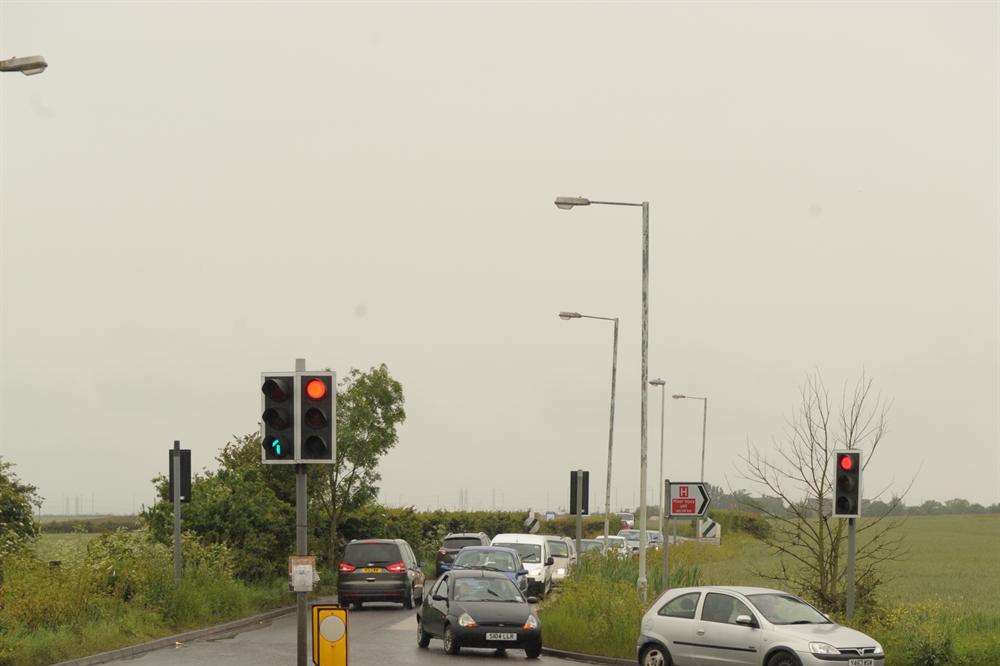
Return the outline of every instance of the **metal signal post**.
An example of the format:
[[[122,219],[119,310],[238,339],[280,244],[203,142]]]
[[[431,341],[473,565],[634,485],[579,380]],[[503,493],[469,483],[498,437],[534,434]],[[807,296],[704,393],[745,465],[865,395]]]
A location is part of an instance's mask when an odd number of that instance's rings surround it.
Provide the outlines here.
[[[293,372],[262,373],[261,456],[262,464],[291,464],[295,466],[296,482],[296,536],[295,555],[299,558],[308,555],[307,516],[308,495],[307,464],[333,464],[336,459],[336,374],[331,371],[307,371],[305,359],[297,358]],[[306,596],[312,588],[311,576],[306,576],[307,583],[301,584],[293,577],[297,610],[297,666],[307,666],[309,657],[308,632],[309,617]]]
[[[834,488],[833,517],[848,518],[848,545],[845,590],[845,614],[848,619],[853,618],[855,601],[856,555],[856,519],[860,517],[860,508],[862,496],[861,477],[862,468],[861,453],[857,448],[833,451],[834,473],[835,477]]]

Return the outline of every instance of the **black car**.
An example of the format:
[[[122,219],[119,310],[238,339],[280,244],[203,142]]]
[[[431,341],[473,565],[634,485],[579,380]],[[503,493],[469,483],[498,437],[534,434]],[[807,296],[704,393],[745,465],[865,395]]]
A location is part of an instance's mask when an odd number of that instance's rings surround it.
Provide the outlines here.
[[[440,577],[444,572],[450,570],[455,557],[460,550],[469,546],[487,546],[491,545],[490,538],[484,533],[459,533],[455,534],[449,534],[444,538],[443,543],[436,556],[436,577]]]
[[[337,593],[339,602],[345,606],[349,604],[358,609],[366,602],[392,602],[401,603],[408,609],[422,602],[425,577],[412,550],[406,541],[399,539],[367,539],[351,541],[347,546],[338,569]]]
[[[418,646],[426,648],[432,638],[443,638],[445,651],[449,654],[458,654],[462,647],[495,649],[498,653],[504,653],[506,649],[523,649],[527,658],[536,660],[542,652],[542,639],[540,623],[531,606],[538,601],[533,597],[525,598],[507,576],[499,572],[471,570],[455,570],[445,574],[438,579],[417,613]]]

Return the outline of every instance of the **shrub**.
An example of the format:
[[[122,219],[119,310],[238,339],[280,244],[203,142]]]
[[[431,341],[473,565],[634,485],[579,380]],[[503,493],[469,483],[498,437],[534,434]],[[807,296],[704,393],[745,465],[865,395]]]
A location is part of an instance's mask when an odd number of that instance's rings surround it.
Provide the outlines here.
[[[636,557],[626,558],[609,557],[594,552],[583,555],[555,598],[544,603],[541,610],[544,640],[547,646],[582,653],[627,658],[633,658],[642,616],[648,607],[637,592],[638,562]],[[662,575],[662,558],[654,551],[647,560],[647,566],[650,600],[657,598],[664,589]],[[682,587],[700,584],[700,572],[697,566],[679,564],[671,569],[671,587]]]

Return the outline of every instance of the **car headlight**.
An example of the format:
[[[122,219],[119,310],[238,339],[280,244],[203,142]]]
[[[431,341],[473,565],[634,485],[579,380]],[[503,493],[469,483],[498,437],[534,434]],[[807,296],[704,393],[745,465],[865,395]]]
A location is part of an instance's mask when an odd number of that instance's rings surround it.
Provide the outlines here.
[[[837,655],[841,654],[838,649],[826,643],[816,642],[809,643],[810,652],[814,654],[833,655]]]
[[[533,630],[537,628],[539,624],[537,618],[533,615],[529,614],[529,615],[523,626],[523,629],[528,630]]]
[[[877,642],[875,644],[875,654],[881,655],[884,654],[884,650],[881,644]]]
[[[467,628],[471,628],[476,626],[475,620],[467,613],[463,613],[458,620],[458,624],[462,627]]]

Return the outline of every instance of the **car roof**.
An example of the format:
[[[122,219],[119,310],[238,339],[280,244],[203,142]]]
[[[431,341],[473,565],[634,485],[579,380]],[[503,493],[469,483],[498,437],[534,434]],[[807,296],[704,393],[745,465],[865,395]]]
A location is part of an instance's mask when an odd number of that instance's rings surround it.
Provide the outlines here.
[[[493,543],[498,540],[505,541],[509,543],[542,544],[551,537],[545,535],[517,533],[509,533],[507,534],[498,534],[493,539]]]
[[[394,544],[398,545],[402,540],[398,539],[356,539],[351,541],[348,545],[357,544]]]
[[[505,580],[509,580],[505,574],[498,572],[474,569],[459,569],[455,570],[451,570],[448,574],[451,578],[500,578]]]
[[[768,588],[747,586],[708,585],[685,588],[673,588],[669,591],[676,593],[680,592],[684,593],[697,592],[730,592],[746,596],[758,594],[779,594],[793,596],[797,596],[785,591]]]
[[[463,548],[461,552],[469,551],[473,552],[484,551],[499,551],[512,554],[516,556],[518,555],[516,550],[505,546],[481,545],[483,546],[470,546]]]

